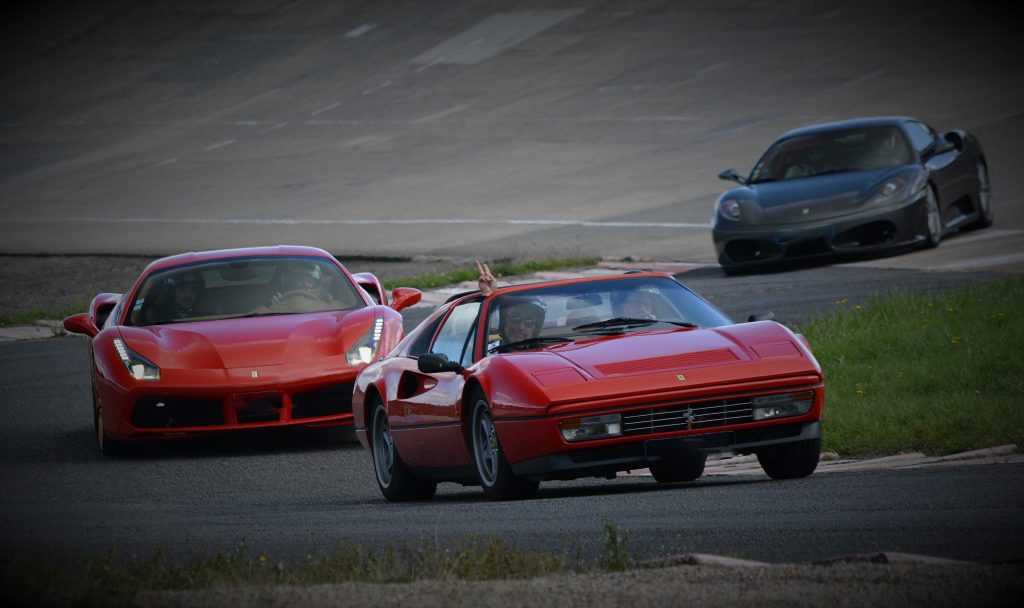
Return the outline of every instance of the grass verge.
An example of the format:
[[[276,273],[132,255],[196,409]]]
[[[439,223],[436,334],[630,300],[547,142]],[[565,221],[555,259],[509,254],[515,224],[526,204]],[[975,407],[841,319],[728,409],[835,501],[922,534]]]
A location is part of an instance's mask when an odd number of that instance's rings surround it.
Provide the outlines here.
[[[899,294],[875,299],[864,305],[842,309],[798,329],[807,336],[825,373],[827,397],[823,427],[823,448],[845,455],[878,455],[910,450],[942,454],[1012,443],[1024,446],[1024,318],[1017,309],[1024,303],[1024,276],[937,295]]]
[[[87,311],[90,303],[87,301],[75,306],[60,310],[47,310],[37,309],[12,313],[0,313],[0,327],[5,327],[27,325],[33,325],[36,321],[45,319],[54,320],[61,320],[70,315]]]
[[[63,564],[28,562],[7,563],[0,570],[0,596],[8,606],[130,606],[139,591],[154,591],[246,586],[267,587],[281,585],[303,586],[354,581],[378,583],[399,583],[431,579],[464,580],[522,579],[551,574],[622,570],[632,566],[625,544],[626,539],[614,523],[604,522],[606,555],[595,562],[584,562],[579,544],[574,555],[527,551],[506,545],[501,539],[472,537],[456,547],[443,548],[430,544],[420,548],[389,548],[376,551],[360,546],[344,547],[332,553],[308,557],[302,565],[291,566],[273,561],[265,555],[254,556],[240,550],[228,555],[218,554],[209,559],[191,559],[177,563],[160,552],[146,559],[120,560],[113,556]]]
[[[521,262],[503,261],[498,261],[488,264],[492,272],[496,277],[523,275],[536,272],[579,267],[592,267],[599,261],[595,258],[582,258],[564,258]],[[384,280],[383,285],[388,290],[398,287],[413,287],[419,289],[431,289],[456,284],[467,281],[476,281],[479,275],[474,265],[442,273],[431,274],[415,277],[400,278]]]

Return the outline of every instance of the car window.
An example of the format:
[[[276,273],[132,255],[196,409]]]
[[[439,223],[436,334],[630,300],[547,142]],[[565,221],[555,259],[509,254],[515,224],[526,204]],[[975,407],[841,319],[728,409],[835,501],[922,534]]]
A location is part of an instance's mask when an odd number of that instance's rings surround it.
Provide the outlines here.
[[[936,137],[934,132],[928,126],[916,121],[908,121],[906,125],[907,132],[914,147],[919,153],[924,151],[930,146],[934,144]]]
[[[200,321],[261,314],[292,314],[361,308],[366,305],[356,288],[344,273],[328,260],[312,257],[295,257],[276,256],[259,258],[239,258],[171,268],[153,273],[145,279],[129,308],[128,325],[155,325],[187,321]]]
[[[890,125],[876,125],[827,131],[791,137],[777,142],[770,147],[754,167],[750,177],[751,183],[797,179],[844,172],[896,167],[911,162],[912,156],[904,135],[897,127]]]
[[[481,305],[480,301],[473,301],[456,306],[450,313],[438,332],[431,350],[432,353],[443,353],[452,361],[461,361],[465,360],[467,350],[471,351],[470,338],[475,327]],[[471,360],[472,353],[468,355]]]
[[[408,350],[405,354],[411,357],[417,357],[422,354],[429,352],[429,348],[438,327],[444,318],[443,314],[432,321],[417,334],[411,332],[402,343],[406,340],[411,340]],[[400,351],[404,345],[400,343],[396,350]]]

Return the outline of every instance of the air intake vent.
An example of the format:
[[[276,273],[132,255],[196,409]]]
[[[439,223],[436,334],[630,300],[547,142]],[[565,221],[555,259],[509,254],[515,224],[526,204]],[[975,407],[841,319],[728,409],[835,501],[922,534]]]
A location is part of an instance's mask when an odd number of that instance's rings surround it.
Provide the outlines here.
[[[716,365],[738,360],[737,356],[728,348],[691,353],[606,364],[595,366],[598,371],[607,376],[638,374]]]

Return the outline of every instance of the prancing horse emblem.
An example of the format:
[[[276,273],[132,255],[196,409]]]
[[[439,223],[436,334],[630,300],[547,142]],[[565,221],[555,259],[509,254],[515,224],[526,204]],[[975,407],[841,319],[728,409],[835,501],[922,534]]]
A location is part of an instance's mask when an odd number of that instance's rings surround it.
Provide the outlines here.
[[[251,373],[251,377],[253,378],[257,378],[259,377],[258,370],[252,370]]]
[[[676,378],[677,378],[678,381],[686,381],[686,376],[683,374],[677,374]]]
[[[687,430],[692,430],[695,417],[694,413],[691,407],[688,407],[684,413],[684,417],[687,422]]]

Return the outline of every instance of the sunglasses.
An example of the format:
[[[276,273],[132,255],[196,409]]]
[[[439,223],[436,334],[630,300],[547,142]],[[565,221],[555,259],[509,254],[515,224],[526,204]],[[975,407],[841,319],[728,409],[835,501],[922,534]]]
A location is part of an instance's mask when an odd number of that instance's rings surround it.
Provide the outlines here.
[[[508,316],[507,321],[508,323],[513,324],[520,325],[526,328],[533,328],[536,324],[536,320],[530,317],[526,317],[519,313],[513,313]]]

